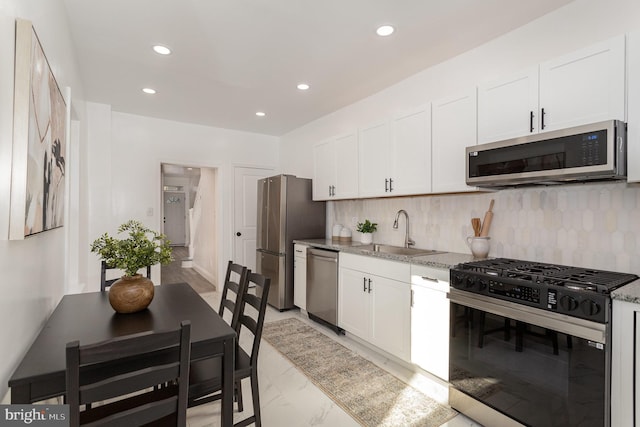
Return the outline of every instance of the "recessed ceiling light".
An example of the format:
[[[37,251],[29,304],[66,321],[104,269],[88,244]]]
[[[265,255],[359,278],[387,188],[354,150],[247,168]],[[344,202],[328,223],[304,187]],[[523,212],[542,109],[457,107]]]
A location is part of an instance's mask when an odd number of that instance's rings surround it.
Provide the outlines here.
[[[171,54],[171,50],[168,47],[160,45],[154,45],[153,48],[154,51],[159,54],[163,55],[167,55]]]
[[[151,88],[144,88],[141,90],[145,93],[150,94],[156,94],[156,90],[155,90]]]
[[[307,84],[305,83],[301,83],[297,85],[297,88],[300,90],[307,90],[311,87]]]
[[[266,113],[261,111],[259,111],[255,113],[257,115],[255,116],[262,117],[266,116]]]
[[[380,26],[376,31],[376,32],[379,36],[383,36],[383,37],[391,35],[395,30],[394,27],[393,27],[389,25],[382,25],[384,26]]]

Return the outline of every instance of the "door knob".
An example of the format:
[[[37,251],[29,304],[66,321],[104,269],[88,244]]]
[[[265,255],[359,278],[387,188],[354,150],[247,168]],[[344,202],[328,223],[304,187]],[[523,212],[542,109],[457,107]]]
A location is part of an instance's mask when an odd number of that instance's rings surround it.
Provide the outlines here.
[[[240,236],[243,234],[241,232],[237,232],[236,235],[236,236]]]

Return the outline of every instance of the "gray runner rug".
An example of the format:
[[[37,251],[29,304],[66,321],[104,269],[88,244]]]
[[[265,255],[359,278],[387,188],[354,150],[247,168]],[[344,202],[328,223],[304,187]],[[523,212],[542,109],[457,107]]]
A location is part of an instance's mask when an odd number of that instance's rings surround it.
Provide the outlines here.
[[[319,388],[363,426],[439,426],[457,415],[456,411],[440,404],[381,368],[295,318],[290,318],[264,324],[263,336],[266,341],[287,358]]]

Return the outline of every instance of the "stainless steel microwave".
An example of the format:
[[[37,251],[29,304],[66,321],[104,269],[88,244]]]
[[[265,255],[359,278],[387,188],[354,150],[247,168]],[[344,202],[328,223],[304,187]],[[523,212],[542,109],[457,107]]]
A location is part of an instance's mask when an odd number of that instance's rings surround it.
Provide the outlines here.
[[[474,146],[466,147],[466,183],[471,186],[486,187],[503,187],[533,184],[551,184],[597,180],[626,180],[626,123],[614,120],[597,123]]]

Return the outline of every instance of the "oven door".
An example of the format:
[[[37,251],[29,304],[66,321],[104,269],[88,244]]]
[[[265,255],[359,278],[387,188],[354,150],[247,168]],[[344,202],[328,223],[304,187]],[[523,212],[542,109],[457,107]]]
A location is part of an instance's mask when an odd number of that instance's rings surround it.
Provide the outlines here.
[[[532,426],[581,426],[609,426],[610,374],[610,355],[607,340],[608,333],[606,325],[591,322],[451,288],[449,296],[451,302],[450,341],[450,405],[485,425],[522,424]]]

